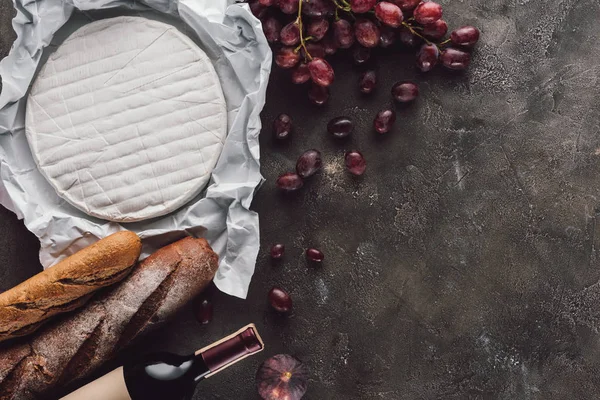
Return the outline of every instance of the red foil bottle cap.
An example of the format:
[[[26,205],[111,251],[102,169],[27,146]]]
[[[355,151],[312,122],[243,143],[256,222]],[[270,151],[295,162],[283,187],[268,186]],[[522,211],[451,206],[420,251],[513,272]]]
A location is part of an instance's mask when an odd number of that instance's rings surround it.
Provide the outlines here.
[[[241,333],[210,348],[201,353],[206,365],[212,373],[228,365],[233,363],[246,356],[262,350],[263,346],[254,329],[250,327]]]

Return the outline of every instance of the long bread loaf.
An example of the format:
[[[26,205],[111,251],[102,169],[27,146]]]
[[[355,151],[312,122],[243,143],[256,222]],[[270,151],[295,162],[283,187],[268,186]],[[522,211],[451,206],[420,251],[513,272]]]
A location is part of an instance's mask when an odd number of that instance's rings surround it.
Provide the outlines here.
[[[7,291],[0,294],[0,342],[12,338],[29,334],[50,318],[60,313],[70,311],[83,305],[96,290],[122,280],[128,274],[140,255],[141,241],[134,232],[123,231],[111,235],[85,248]]]
[[[213,278],[218,266],[218,258],[204,239],[185,238],[161,249],[139,264],[125,280],[116,286],[98,294],[84,307],[44,327],[32,337],[31,341],[0,350],[0,400],[40,399],[51,388],[85,376],[113,356],[141,333],[164,321],[204,289]]]

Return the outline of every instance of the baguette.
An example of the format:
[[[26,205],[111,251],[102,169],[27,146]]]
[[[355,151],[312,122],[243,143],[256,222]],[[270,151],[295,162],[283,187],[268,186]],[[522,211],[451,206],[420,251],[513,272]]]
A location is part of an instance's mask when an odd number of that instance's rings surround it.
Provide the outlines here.
[[[27,335],[33,332],[51,317],[61,313],[73,310],[83,305],[96,290],[122,280],[136,262],[141,252],[141,241],[134,232],[123,231],[111,235],[77,252],[54,266],[43,271],[0,295],[0,342],[12,338]]]
[[[126,279],[115,287],[99,293],[89,303],[79,310],[47,325],[34,335],[30,342],[19,344],[0,350],[0,400],[22,400],[39,399],[53,387],[61,387],[72,381],[83,377],[114,356],[119,351],[142,333],[163,322],[204,289],[213,278],[218,266],[218,258],[204,239],[185,238],[159,250],[138,265]]]

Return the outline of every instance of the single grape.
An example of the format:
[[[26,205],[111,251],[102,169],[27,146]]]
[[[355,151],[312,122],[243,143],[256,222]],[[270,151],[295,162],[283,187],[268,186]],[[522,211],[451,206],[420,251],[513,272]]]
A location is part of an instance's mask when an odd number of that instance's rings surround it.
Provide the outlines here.
[[[376,74],[374,70],[368,70],[361,74],[359,81],[359,88],[362,94],[369,94],[374,90],[377,81]]]
[[[378,20],[387,25],[395,28],[400,27],[404,19],[402,11],[399,6],[389,2],[383,1],[378,3],[375,7],[375,15]]]
[[[424,44],[420,49],[417,55],[417,65],[419,69],[423,72],[427,72],[433,69],[437,65],[439,57],[439,50],[437,46],[433,44]]]
[[[298,8],[299,4],[298,0],[279,0],[279,4],[278,2],[279,7],[283,13],[288,14],[295,14],[298,12]]]
[[[421,38],[418,37],[411,32],[408,28],[404,26],[400,28],[398,37],[401,43],[408,47],[415,47],[421,43]]]
[[[277,244],[273,245],[270,250],[270,254],[271,258],[275,260],[280,259],[282,258],[285,252],[285,246],[282,244]]]
[[[471,26],[464,26],[453,31],[450,36],[451,41],[454,45],[461,46],[469,48],[474,46],[477,42],[479,40],[480,34],[479,30],[475,27]]]
[[[423,0],[392,0],[395,4],[399,6],[403,11],[410,11],[417,7],[417,5]]]
[[[377,1],[378,0],[350,0],[350,4],[352,12],[357,13],[365,13],[369,11],[374,8]]]
[[[325,58],[326,54],[325,49],[322,43],[309,42],[305,45],[311,57],[316,58]],[[304,47],[302,49],[301,47],[301,52],[302,56],[306,59],[310,59],[310,57],[307,57],[306,54]]]
[[[286,173],[279,176],[276,182],[277,185],[282,191],[289,192],[295,191],[303,187],[303,181],[301,177],[295,173]]]
[[[310,88],[308,92],[308,96],[310,101],[314,104],[319,106],[323,105],[328,101],[329,97],[329,89],[326,87],[318,85],[313,83]]]
[[[329,0],[303,0],[302,9],[302,14],[312,18],[322,18],[326,17],[333,16],[335,9],[334,3]]]
[[[200,301],[195,308],[195,315],[197,320],[203,325],[205,325],[211,322],[213,318],[213,304],[207,299],[205,298]]]
[[[306,255],[309,261],[316,263],[321,263],[324,259],[324,254],[319,250],[314,248],[310,248],[306,250]]]
[[[335,39],[337,43],[340,48],[349,48],[353,45],[355,41],[354,32],[353,28],[349,21],[343,19],[339,19],[333,23],[333,30]]]
[[[330,86],[334,79],[335,75],[332,67],[327,61],[322,58],[316,58],[316,57],[311,60],[308,65],[312,80],[317,84],[321,86]]]
[[[268,7],[273,5],[276,1],[274,0],[258,0],[259,3],[264,6]]]
[[[288,293],[282,289],[278,287],[273,287],[268,294],[268,298],[271,306],[277,311],[283,313],[287,313],[291,310],[292,306],[292,300]]]
[[[397,30],[393,28],[383,25],[380,30],[380,41],[379,46],[383,48],[386,48],[394,44],[396,40]]]
[[[371,54],[371,50],[368,48],[358,45],[354,47],[353,54],[353,58],[356,65],[362,65],[366,63],[370,58]]]
[[[340,139],[348,137],[352,132],[354,128],[354,124],[350,118],[343,116],[339,116],[341,117],[336,117],[330,120],[327,126],[328,133],[329,133],[336,138]]]
[[[276,43],[280,41],[280,33],[282,29],[282,25],[275,17],[269,17],[264,20],[262,24],[264,33],[269,43]]]
[[[321,154],[318,150],[312,149],[304,152],[298,159],[296,165],[296,170],[298,174],[301,178],[306,178],[310,177],[319,171],[322,167],[322,159]]]
[[[307,34],[312,37],[316,41],[320,41],[326,34],[329,28],[329,23],[326,19],[320,18],[309,23],[307,27]]]
[[[388,109],[384,109],[379,112],[376,116],[374,120],[374,127],[377,132],[381,134],[389,132],[396,119],[396,114],[394,110]]]
[[[300,31],[297,23],[294,21],[289,23],[282,28],[280,33],[280,37],[281,43],[287,46],[294,46],[300,43]]]
[[[366,19],[360,19],[355,22],[354,26],[356,39],[362,46],[370,48],[375,47],[379,44],[379,38],[380,34],[379,29],[375,23],[370,20]]]
[[[446,35],[448,28],[447,24],[444,20],[440,19],[430,24],[425,25],[422,34],[425,36],[434,40],[440,40]]]
[[[363,175],[366,169],[366,161],[363,155],[358,151],[354,150],[346,153],[345,156],[345,164],[348,171],[352,174],[358,176]]]
[[[414,100],[418,97],[419,92],[419,88],[415,83],[409,82],[398,82],[393,85],[391,92],[394,99],[399,102],[403,103],[410,102]]]
[[[456,70],[464,70],[469,67],[471,57],[469,53],[455,48],[446,48],[442,53],[440,57],[443,66],[449,69]]]
[[[310,78],[310,72],[307,64],[305,63],[300,63],[292,72],[291,78],[293,83],[296,84],[301,84],[306,82],[311,79]]]
[[[278,66],[282,68],[287,68],[285,69],[291,68],[297,65],[300,60],[300,55],[294,51],[294,48],[290,47],[281,47],[276,54],[275,61]]]
[[[250,9],[253,15],[262,20],[263,17],[265,17],[268,10],[268,8],[259,3],[257,0],[249,2]],[[264,20],[263,23],[264,25]]]
[[[321,43],[323,46],[326,55],[332,55],[336,53],[339,46],[338,45],[336,41],[332,32],[330,32],[322,39]]]
[[[422,2],[414,9],[413,15],[416,21],[420,24],[425,25],[430,24],[442,18],[443,11],[441,5],[432,1]]]
[[[273,133],[276,139],[282,140],[288,138],[292,131],[292,120],[290,116],[284,113],[277,116],[273,122]]]

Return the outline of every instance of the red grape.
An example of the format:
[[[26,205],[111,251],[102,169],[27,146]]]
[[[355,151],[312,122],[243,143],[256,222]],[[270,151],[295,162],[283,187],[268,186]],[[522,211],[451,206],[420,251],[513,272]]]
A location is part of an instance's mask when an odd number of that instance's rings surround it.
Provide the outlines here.
[[[406,27],[402,27],[399,31],[399,38],[402,43],[406,46],[411,47],[416,47],[421,41],[421,39],[415,35]]]
[[[352,133],[354,126],[353,122],[350,118],[343,116],[342,116],[331,119],[327,125],[327,129],[330,134],[339,139],[348,137]]]
[[[344,19],[340,19],[333,23],[333,30],[335,39],[337,43],[340,48],[349,48],[353,45],[355,41],[354,32],[352,26],[349,21]]]
[[[326,17],[334,15],[335,8],[334,3],[329,0],[303,0],[302,9],[302,14],[311,17]]]
[[[399,6],[403,11],[409,11],[414,9],[422,0],[392,0],[395,4]]]
[[[286,313],[290,311],[292,307],[292,302],[291,298],[288,293],[276,286],[270,290],[268,297],[271,306],[277,311],[282,313]]]
[[[271,258],[275,260],[277,259],[281,259],[283,256],[285,252],[285,246],[282,244],[275,244],[271,247],[270,252],[270,254]]]
[[[443,11],[441,6],[437,3],[430,1],[426,2],[423,2],[418,5],[414,11],[413,15],[416,21],[421,24],[424,25],[430,24],[442,18]]]
[[[315,41],[320,41],[324,37],[327,32],[329,28],[329,22],[325,19],[319,18],[309,23],[307,27],[307,34],[313,37]]]
[[[395,100],[402,103],[410,102],[414,100],[418,97],[419,91],[418,86],[411,82],[398,82],[392,86],[392,95]]]
[[[292,71],[291,78],[293,83],[297,84],[301,84],[306,82],[311,79],[310,78],[310,72],[307,64],[305,63],[301,63]]]
[[[375,7],[375,15],[378,20],[387,25],[395,28],[401,26],[403,19],[403,14],[401,9],[396,5],[389,2],[383,1],[378,3]]]
[[[378,0],[350,0],[350,5],[353,13],[365,13],[371,10],[375,5],[377,1]]]
[[[315,58],[325,58],[326,55],[324,46],[321,43],[309,42],[305,45],[311,57]],[[302,48],[301,51],[302,54],[305,59],[310,57],[306,56],[304,48]]]
[[[195,314],[196,318],[201,324],[206,325],[212,320],[213,316],[213,306],[211,302],[207,299],[202,299],[196,307]]]
[[[480,35],[479,31],[476,27],[470,26],[464,26],[453,31],[450,37],[453,44],[459,46],[467,47],[471,47],[475,45],[479,39]]]
[[[275,0],[258,0],[258,2],[262,5],[267,7],[272,6],[275,2]]]
[[[273,121],[273,132],[276,139],[286,139],[290,134],[292,130],[292,120],[290,116],[286,114],[282,113]]]
[[[319,106],[323,105],[328,101],[329,97],[329,89],[326,87],[318,85],[313,83],[310,88],[308,92],[308,96],[310,101],[314,104]]]
[[[448,28],[447,24],[444,20],[440,19],[433,23],[425,25],[422,34],[425,36],[435,40],[440,40],[446,35]]]
[[[374,127],[377,132],[381,134],[389,132],[396,119],[396,114],[394,110],[388,109],[384,109],[377,114],[374,120]]]
[[[313,175],[317,172],[322,168],[322,161],[321,154],[318,150],[312,149],[304,152],[298,159],[296,165],[296,170],[298,174],[301,178],[307,178]]]
[[[294,48],[290,47],[283,47],[278,50],[275,58],[275,62],[279,67],[288,69],[293,67],[299,63],[300,59],[300,55],[294,51]]]
[[[355,64],[360,65],[364,64],[370,59],[371,51],[370,49],[359,45],[356,45],[353,51],[353,57]]]
[[[439,57],[439,50],[437,46],[433,44],[424,44],[420,49],[417,55],[417,65],[419,69],[423,72],[427,72],[433,69],[437,65]]]
[[[374,70],[368,70],[361,74],[359,81],[359,88],[362,94],[370,94],[374,89],[376,85],[377,80],[376,78],[376,74]]]
[[[369,20],[365,19],[360,19],[355,22],[354,26],[355,30],[355,35],[357,40],[362,46],[370,48],[375,47],[379,44],[380,36],[379,29],[375,23]]]
[[[300,32],[297,22],[293,21],[284,26],[281,30],[280,35],[280,39],[283,44],[287,46],[293,46],[297,45],[300,41]]]
[[[301,177],[295,173],[286,173],[279,176],[276,182],[277,186],[282,190],[288,192],[295,191],[303,187],[303,182]]]
[[[279,7],[283,13],[288,14],[295,14],[298,12],[298,8],[299,4],[298,0],[279,0],[279,4],[278,2]]]
[[[249,3],[250,9],[253,15],[260,19],[262,19],[266,14],[268,10],[267,7],[264,6],[257,1],[253,1]]]
[[[312,80],[317,84],[321,86],[330,86],[334,79],[335,75],[332,67],[327,61],[322,58],[316,58],[316,57],[311,60],[308,65]]]
[[[280,32],[282,28],[281,23],[277,19],[273,17],[269,17],[264,20],[262,24],[264,33],[269,43],[275,43],[279,42],[280,38]]]
[[[470,62],[470,54],[464,51],[458,49],[452,48],[447,48],[441,53],[440,59],[444,67],[454,70],[464,70],[469,66]]]
[[[336,53],[339,46],[338,45],[336,41],[332,32],[330,32],[323,38],[321,42],[325,51],[326,56],[327,55],[332,55]]]
[[[386,48],[394,44],[394,43],[396,39],[397,30],[393,28],[383,25],[380,30],[380,41],[379,46],[383,48]]]
[[[358,151],[354,150],[346,153],[345,156],[345,163],[348,171],[352,174],[358,176],[364,174],[366,167],[366,161],[363,155]]]
[[[319,250],[314,248],[310,248],[306,250],[306,255],[309,261],[316,262],[314,263],[319,263],[323,261],[324,259],[324,254]]]

